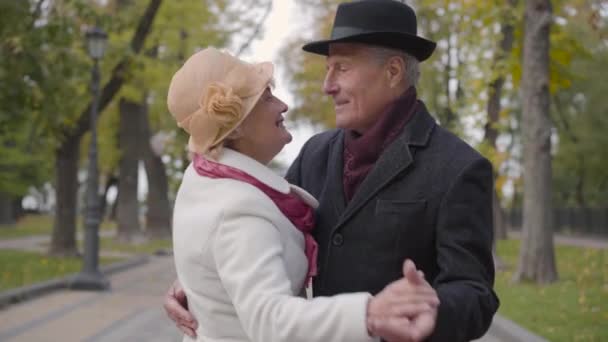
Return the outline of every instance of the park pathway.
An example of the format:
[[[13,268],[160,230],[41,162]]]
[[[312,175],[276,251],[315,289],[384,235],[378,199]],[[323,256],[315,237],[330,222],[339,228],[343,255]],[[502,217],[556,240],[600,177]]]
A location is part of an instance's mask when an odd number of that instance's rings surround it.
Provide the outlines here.
[[[153,256],[147,264],[114,274],[110,277],[112,289],[106,292],[89,292],[62,290],[24,302],[10,306],[0,311],[0,342],[51,342],[58,341],[67,342],[74,341],[97,342],[168,342],[181,341],[181,334],[169,319],[165,316],[162,306],[163,294],[175,278],[173,260],[171,256]],[[497,316],[491,329],[479,342],[523,342],[544,341],[528,333],[509,321]]]
[[[152,257],[148,263],[110,276],[112,290],[105,292],[89,292],[62,290],[0,310],[0,341],[41,341],[60,341],[64,342],[75,341],[95,342],[100,341],[116,342],[123,341],[140,341],[161,342],[182,341],[178,331],[166,317],[162,308],[163,294],[175,278],[172,257]]]

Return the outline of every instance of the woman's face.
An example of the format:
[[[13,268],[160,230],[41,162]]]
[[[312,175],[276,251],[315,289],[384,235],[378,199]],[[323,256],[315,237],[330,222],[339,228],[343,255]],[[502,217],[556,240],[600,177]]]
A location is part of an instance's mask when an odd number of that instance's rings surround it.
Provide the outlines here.
[[[286,104],[272,94],[270,88],[266,88],[248,116],[241,124],[238,129],[238,133],[231,143],[232,147],[264,164],[268,164],[282,149],[284,146],[292,140],[292,135],[285,129],[283,113],[288,109]]]

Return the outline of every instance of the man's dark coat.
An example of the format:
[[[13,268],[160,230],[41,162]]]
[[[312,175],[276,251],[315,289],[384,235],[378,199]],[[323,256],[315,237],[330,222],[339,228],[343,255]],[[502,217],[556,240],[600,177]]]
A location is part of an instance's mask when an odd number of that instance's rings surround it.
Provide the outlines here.
[[[437,292],[441,302],[432,341],[467,341],[482,336],[487,330],[499,304],[493,289],[494,269],[491,250],[493,231],[492,205],[493,191],[493,174],[491,164],[463,141],[436,124],[424,107],[420,106],[401,134],[382,154],[349,203],[345,203],[343,187],[343,130],[333,130],[316,135],[306,143],[287,174],[288,181],[302,187],[319,199],[320,205],[316,213],[317,224],[314,236],[319,243],[318,274],[314,281],[314,296],[327,296],[347,292],[366,291],[376,294],[391,282],[402,277],[402,265],[405,259],[412,259]]]

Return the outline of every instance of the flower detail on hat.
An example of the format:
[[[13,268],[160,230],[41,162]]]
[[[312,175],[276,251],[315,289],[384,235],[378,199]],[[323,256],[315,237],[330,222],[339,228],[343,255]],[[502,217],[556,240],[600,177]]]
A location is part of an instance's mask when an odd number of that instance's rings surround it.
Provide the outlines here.
[[[244,113],[242,113],[243,105],[241,98],[235,94],[232,88],[224,84],[215,82],[208,86],[200,104],[208,116],[217,123],[221,130],[230,129],[234,127],[240,120]]]
[[[199,102],[199,108],[195,112],[188,116],[183,120],[179,121],[178,125],[191,135],[189,145],[192,150],[199,153],[205,153],[222,141],[222,137],[236,127],[243,117],[243,100],[234,92],[233,88],[222,83],[215,82],[207,86]]]

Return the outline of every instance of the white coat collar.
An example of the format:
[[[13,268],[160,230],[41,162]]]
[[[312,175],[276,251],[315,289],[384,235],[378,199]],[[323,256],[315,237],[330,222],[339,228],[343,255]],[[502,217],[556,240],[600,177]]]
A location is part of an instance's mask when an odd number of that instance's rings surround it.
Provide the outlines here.
[[[228,148],[223,148],[223,150],[219,157],[218,162],[241,170],[247,173],[265,184],[278,191],[285,194],[292,192],[301,198],[309,205],[314,208],[317,208],[319,204],[317,200],[305,190],[297,186],[291,184],[277,174],[271,169],[252,158],[244,154]]]

